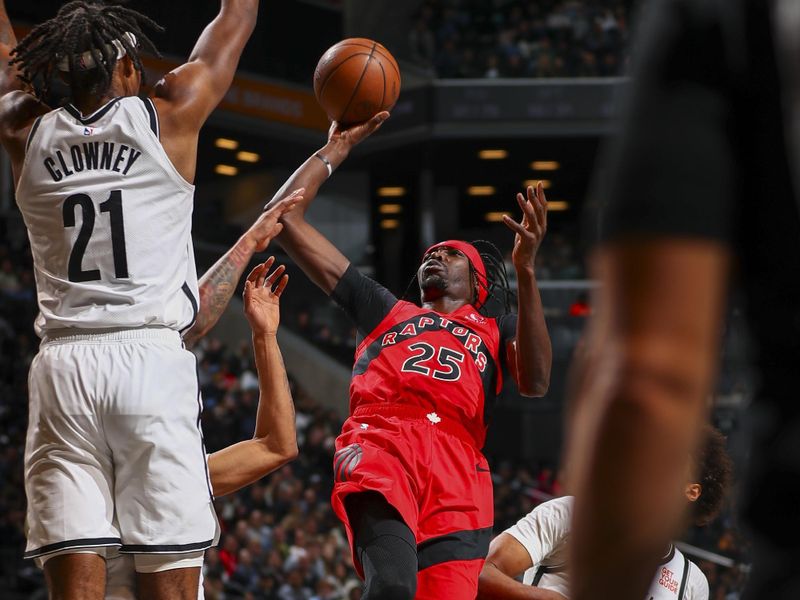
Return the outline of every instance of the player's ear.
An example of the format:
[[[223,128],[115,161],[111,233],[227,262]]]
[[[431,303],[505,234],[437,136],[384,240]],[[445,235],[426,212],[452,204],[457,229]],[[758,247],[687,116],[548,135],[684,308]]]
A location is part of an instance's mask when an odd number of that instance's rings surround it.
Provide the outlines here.
[[[685,494],[689,502],[696,502],[700,497],[702,493],[702,485],[698,483],[691,483],[686,486],[685,490]]]

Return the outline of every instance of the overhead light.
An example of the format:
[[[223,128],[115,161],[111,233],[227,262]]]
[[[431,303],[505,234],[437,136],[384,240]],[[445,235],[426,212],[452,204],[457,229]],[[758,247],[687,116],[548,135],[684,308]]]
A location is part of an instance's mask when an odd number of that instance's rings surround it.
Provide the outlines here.
[[[550,189],[552,186],[552,181],[550,180],[529,179],[523,182],[523,188],[532,187],[535,189],[538,183],[541,182],[543,189]]]
[[[386,186],[384,187],[379,187],[377,190],[377,195],[380,197],[403,197],[406,193],[406,188],[399,186]]]
[[[238,174],[238,168],[234,166],[230,165],[222,164],[218,164],[215,168],[215,172],[218,174],[228,176],[234,176]]]
[[[508,155],[508,151],[504,149],[484,149],[480,150],[478,154],[480,159],[487,160],[494,160],[505,159]]]
[[[403,208],[401,204],[381,204],[378,208],[380,214],[398,214],[402,213]]]
[[[260,159],[260,155],[254,152],[244,151],[239,151],[235,157],[240,161],[250,163],[257,163]]]
[[[235,150],[240,146],[238,141],[226,138],[218,138],[215,142],[215,146],[219,148],[230,150]]]
[[[511,216],[510,212],[504,211],[491,211],[493,212],[488,212],[484,215],[484,219],[488,222],[502,222],[504,216]]]
[[[398,219],[383,219],[380,223],[380,228],[388,230],[393,229],[397,229],[401,223]]]
[[[541,171],[554,171],[560,169],[560,163],[556,161],[533,161],[530,166],[532,170]]]
[[[495,186],[485,185],[477,185],[468,187],[467,191],[468,195],[473,196],[490,196],[495,194],[496,190]]]
[[[565,211],[569,209],[570,205],[567,201],[555,200],[557,201],[547,201],[547,205],[548,211],[553,212]]]

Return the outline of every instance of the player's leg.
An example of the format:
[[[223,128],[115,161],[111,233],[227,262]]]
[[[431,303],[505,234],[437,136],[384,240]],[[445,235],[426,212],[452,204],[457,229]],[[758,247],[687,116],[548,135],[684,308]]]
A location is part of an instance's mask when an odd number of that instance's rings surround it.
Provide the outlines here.
[[[450,561],[437,564],[420,570],[418,574],[418,582],[416,600],[437,600],[442,598],[446,589],[446,597],[450,600],[474,600],[477,592],[477,581],[484,563],[484,559],[476,559],[469,561]]]
[[[101,411],[94,393],[95,374],[102,368],[103,358],[97,347],[76,343],[49,342],[43,344],[31,367],[29,379],[29,423],[25,452],[25,486],[28,503],[26,520],[27,542],[25,557],[34,559],[39,567],[44,569],[51,598],[100,600],[105,592],[105,556],[121,545],[118,527],[114,520],[113,489],[114,476],[110,450],[105,443]]]
[[[44,571],[49,593],[49,600],[102,600],[105,594],[106,574],[106,561],[102,556],[92,553],[70,553],[54,556],[45,562]]]
[[[202,553],[197,561],[199,566],[170,569],[152,572],[138,572],[136,576],[138,597],[156,600],[196,600],[198,596],[200,571],[202,563]]]
[[[345,504],[354,535],[354,553],[362,566],[366,583],[364,600],[410,600],[415,598],[418,567],[415,536],[409,527],[403,521],[399,514],[380,494],[372,492],[359,492],[346,497]]]
[[[425,492],[421,500],[418,539],[418,556],[419,564],[417,600],[435,600],[441,598],[452,600],[474,600],[477,594],[478,579],[491,541],[493,520],[493,498],[491,477],[486,459],[473,447],[445,433],[433,432],[431,438],[430,467]]]
[[[119,345],[118,372],[109,373],[109,379],[123,382],[116,388],[115,403],[104,421],[110,445],[114,453],[116,469],[114,495],[123,545],[120,552],[133,555],[137,574],[137,587],[141,598],[197,598],[203,551],[216,543],[217,529],[200,426],[200,403],[195,357],[182,348],[176,332],[150,332],[148,338]]]

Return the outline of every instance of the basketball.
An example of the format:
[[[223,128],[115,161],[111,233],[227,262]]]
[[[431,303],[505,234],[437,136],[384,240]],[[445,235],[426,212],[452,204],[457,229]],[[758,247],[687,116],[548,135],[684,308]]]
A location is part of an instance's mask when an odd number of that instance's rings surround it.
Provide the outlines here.
[[[400,73],[396,60],[384,46],[372,40],[361,38],[350,38],[337,43],[326,51],[318,62],[314,75],[314,89],[317,100],[330,119],[346,125],[364,122],[379,112],[385,110],[390,110],[396,103],[400,90]]]

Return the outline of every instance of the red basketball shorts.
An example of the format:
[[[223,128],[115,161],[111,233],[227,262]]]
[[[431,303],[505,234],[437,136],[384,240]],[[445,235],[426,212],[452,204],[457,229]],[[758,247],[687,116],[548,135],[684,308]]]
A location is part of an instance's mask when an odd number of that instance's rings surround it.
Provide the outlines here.
[[[399,513],[416,537],[419,569],[416,599],[421,600],[475,600],[478,580],[491,539],[493,520],[492,482],[487,462],[461,425],[418,408],[379,405],[359,408],[345,423],[341,435],[337,438],[334,465],[335,483],[332,498],[333,509],[345,525],[352,550],[353,533],[343,501],[349,494],[368,491],[380,493]],[[354,553],[354,564],[363,578],[361,567]]]

